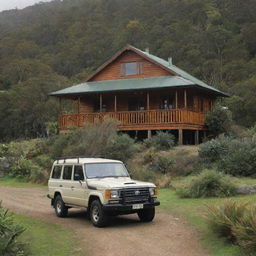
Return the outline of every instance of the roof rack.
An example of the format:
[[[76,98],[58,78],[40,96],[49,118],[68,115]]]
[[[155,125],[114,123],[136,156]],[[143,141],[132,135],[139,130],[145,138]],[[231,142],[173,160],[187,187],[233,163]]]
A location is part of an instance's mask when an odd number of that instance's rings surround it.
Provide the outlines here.
[[[77,159],[77,163],[79,163],[79,159],[82,158],[88,158],[88,156],[67,156],[63,157],[58,157],[56,158],[57,164],[59,164],[59,160],[63,160],[64,162],[65,163],[66,163],[66,159]],[[93,157],[98,158],[103,157],[98,155],[97,156],[93,156]]]

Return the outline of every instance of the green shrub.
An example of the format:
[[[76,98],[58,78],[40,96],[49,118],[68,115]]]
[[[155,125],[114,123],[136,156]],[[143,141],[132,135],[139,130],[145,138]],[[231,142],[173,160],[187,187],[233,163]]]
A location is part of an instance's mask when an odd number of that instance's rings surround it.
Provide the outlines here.
[[[225,134],[229,134],[231,130],[232,120],[231,112],[228,110],[219,105],[216,105],[213,110],[209,111],[206,116],[205,122],[208,127],[209,130],[214,137],[215,137],[223,133]]]
[[[133,179],[137,180],[148,181],[146,182],[151,182],[155,183],[156,179],[157,179],[157,175],[154,171],[147,169],[143,167],[139,167],[135,168],[128,168],[129,170],[129,172]]]
[[[126,162],[132,157],[137,150],[135,146],[135,143],[133,139],[126,134],[123,134],[119,135],[115,135],[111,137],[107,140],[105,152],[105,157],[110,158],[121,160],[121,161]]]
[[[27,255],[26,249],[24,244],[20,242],[19,241],[19,237],[25,230],[24,228],[16,224],[15,224],[14,220],[12,216],[8,214],[8,211],[2,208],[1,203],[0,204],[0,255],[7,256],[23,256]]]
[[[199,150],[199,157],[203,159],[204,161],[209,162],[215,162],[221,159],[222,156],[227,154],[229,147],[230,141],[231,143],[231,138],[227,137],[219,137],[221,138],[213,139],[200,145]]]
[[[158,132],[157,133],[157,134],[148,139],[144,140],[144,143],[146,147],[153,147],[158,150],[168,150],[174,147],[175,143],[175,139],[174,135],[170,134],[166,132],[160,132],[162,131]]]
[[[213,170],[206,170],[195,177],[187,187],[181,188],[177,191],[180,197],[187,198],[196,198],[217,197],[223,197],[232,196],[236,194],[236,186],[230,181],[230,177],[228,176]]]
[[[226,200],[223,205],[217,206],[208,206],[208,213],[206,217],[207,220],[212,231],[228,240],[234,242],[236,242],[237,238],[235,229],[244,217],[246,210],[247,212],[248,203],[244,202],[238,203],[232,200]]]
[[[256,139],[252,137],[244,138],[238,138],[234,139],[227,137],[220,137],[220,138],[209,141],[201,145],[199,149],[199,155],[202,160],[207,163],[214,163],[219,171],[236,176],[251,176],[256,174]]]
[[[136,152],[136,147],[133,139],[127,135],[123,134],[117,134],[117,123],[112,120],[107,120],[101,124],[96,124],[85,127],[81,129],[77,129],[72,132],[68,134],[58,136],[52,139],[53,141],[51,146],[50,144],[50,153],[52,158],[63,156],[75,156],[98,157],[114,158],[126,161]]]
[[[242,139],[232,140],[229,145],[228,151],[226,154],[222,155],[221,159],[218,161],[218,170],[222,171],[222,172],[236,176],[249,176],[256,175],[256,141],[250,138],[244,138],[246,139]]]
[[[156,154],[156,156],[154,160],[153,160],[149,166],[149,169],[153,171],[159,172],[163,174],[164,174],[168,173],[172,171],[172,168],[175,162],[174,161],[171,157],[166,154]]]

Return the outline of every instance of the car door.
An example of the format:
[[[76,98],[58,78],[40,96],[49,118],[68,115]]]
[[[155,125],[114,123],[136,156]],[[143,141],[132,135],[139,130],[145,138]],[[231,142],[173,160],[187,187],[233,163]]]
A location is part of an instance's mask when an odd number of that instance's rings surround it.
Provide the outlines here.
[[[63,170],[61,186],[62,186],[62,197],[63,201],[67,204],[72,204],[73,199],[72,194],[72,181],[73,165],[64,165]]]
[[[74,165],[74,169],[71,189],[72,197],[72,203],[76,205],[85,207],[86,205],[86,196],[85,191],[87,188],[87,187],[83,170],[83,166],[81,165]]]

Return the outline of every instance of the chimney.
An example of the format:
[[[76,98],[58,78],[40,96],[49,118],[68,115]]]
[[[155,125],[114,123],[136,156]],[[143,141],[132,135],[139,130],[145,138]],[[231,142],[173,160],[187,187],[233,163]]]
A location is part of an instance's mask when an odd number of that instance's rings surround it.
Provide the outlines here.
[[[149,54],[149,49],[148,46],[145,50],[145,52]]]
[[[168,60],[170,67],[172,64],[172,57],[169,57]]]

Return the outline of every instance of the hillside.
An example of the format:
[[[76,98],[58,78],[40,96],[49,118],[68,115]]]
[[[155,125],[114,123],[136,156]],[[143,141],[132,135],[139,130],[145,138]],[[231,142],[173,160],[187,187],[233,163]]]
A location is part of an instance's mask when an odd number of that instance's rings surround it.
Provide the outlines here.
[[[171,55],[176,65],[214,86],[230,93],[232,97],[223,102],[232,110],[234,119],[237,123],[248,127],[254,125],[256,121],[256,78],[255,74],[256,62],[255,56],[256,52],[256,5],[255,0],[181,0],[107,0],[58,0],[48,3],[43,3],[21,10],[3,11],[0,15],[0,141],[24,137],[31,137],[44,136],[46,132],[46,127],[49,122],[55,122],[59,109],[56,101],[46,96],[50,92],[84,80],[90,72],[94,70],[116,51],[128,43],[142,49],[148,47],[152,53],[166,59]]]

